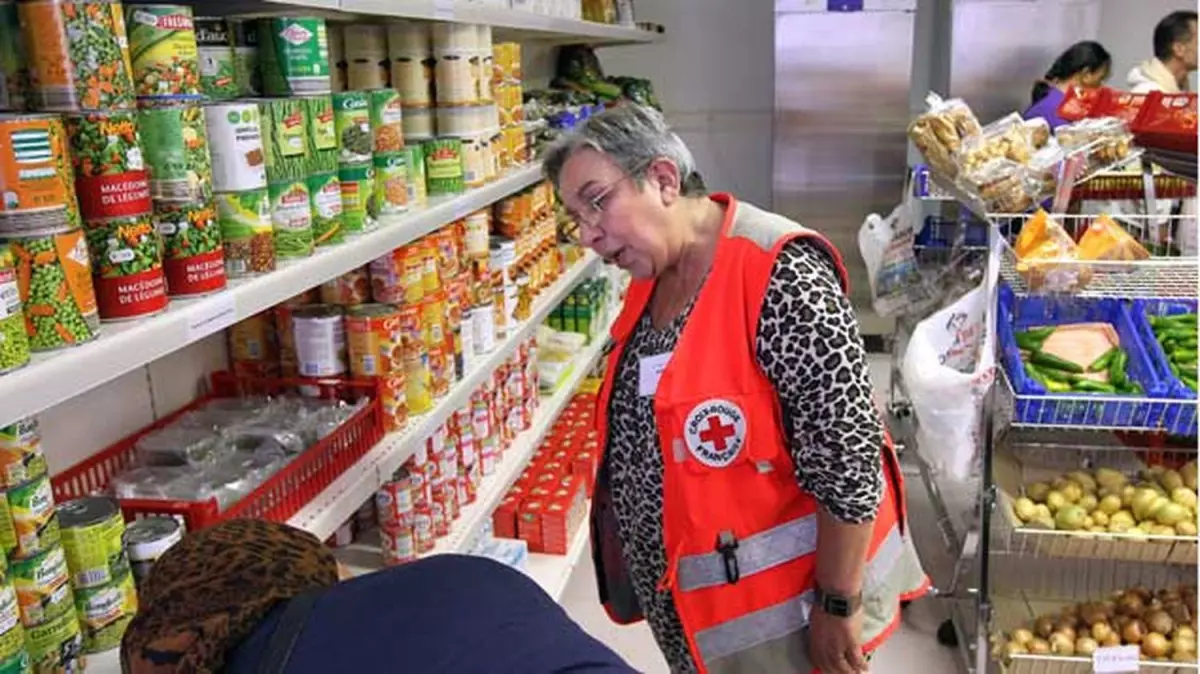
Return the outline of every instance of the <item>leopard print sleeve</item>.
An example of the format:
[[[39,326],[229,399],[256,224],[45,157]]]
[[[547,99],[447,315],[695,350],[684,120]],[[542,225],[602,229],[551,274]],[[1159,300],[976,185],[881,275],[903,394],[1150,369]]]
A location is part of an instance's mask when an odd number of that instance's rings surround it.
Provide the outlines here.
[[[883,478],[880,454],[883,438],[882,424],[874,406],[865,350],[851,304],[841,288],[833,262],[816,244],[799,238],[783,247],[775,263],[760,314],[756,347],[758,364],[778,391],[798,481],[834,518],[851,524],[873,520],[883,496]]]

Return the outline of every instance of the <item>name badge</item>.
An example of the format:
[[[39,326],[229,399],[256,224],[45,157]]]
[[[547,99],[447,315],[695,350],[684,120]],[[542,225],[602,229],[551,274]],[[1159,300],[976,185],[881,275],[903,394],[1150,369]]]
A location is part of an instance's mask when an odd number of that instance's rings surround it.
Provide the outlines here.
[[[639,396],[654,396],[663,373],[672,355],[672,351],[662,354],[641,358],[639,362],[639,375],[638,392]]]

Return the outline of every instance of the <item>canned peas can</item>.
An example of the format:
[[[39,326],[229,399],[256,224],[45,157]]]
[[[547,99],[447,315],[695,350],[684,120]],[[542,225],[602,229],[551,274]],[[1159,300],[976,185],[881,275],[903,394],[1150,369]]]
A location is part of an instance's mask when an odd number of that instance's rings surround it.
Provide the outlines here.
[[[174,102],[199,101],[201,97],[199,57],[192,8],[188,6],[163,4],[159,5],[135,5],[127,8],[128,37],[136,95],[143,101]]]
[[[30,344],[33,351],[47,351],[87,342],[95,338],[100,327],[88,251],[83,232],[77,229],[57,234],[13,239],[8,243],[17,260],[18,280]]]
[[[154,208],[154,222],[164,242],[164,268],[168,295],[173,297],[201,295],[223,289],[227,283],[223,244],[215,208],[212,202],[206,201],[193,204],[157,203]]]

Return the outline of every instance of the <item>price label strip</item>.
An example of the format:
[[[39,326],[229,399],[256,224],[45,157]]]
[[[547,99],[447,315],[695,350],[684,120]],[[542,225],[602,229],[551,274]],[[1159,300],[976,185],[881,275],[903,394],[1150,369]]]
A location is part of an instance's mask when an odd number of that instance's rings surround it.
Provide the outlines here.
[[[1136,645],[1128,645],[1116,647],[1104,647],[1096,649],[1093,653],[1093,671],[1097,674],[1112,674],[1135,673],[1139,671],[1140,647]]]

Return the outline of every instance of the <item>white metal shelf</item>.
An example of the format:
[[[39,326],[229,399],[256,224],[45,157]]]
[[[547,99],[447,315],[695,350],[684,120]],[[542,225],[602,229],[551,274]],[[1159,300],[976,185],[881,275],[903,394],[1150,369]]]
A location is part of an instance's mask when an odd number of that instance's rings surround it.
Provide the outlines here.
[[[541,294],[534,305],[531,316],[491,352],[478,360],[459,382],[428,413],[411,419],[405,429],[387,435],[381,442],[288,521],[290,525],[310,532],[324,540],[355,513],[392,475],[451,414],[469,402],[470,396],[496,369],[515,352],[520,343],[532,335],[553,309],[586,277],[599,261],[597,256],[589,252],[584,259],[573,267],[549,289]]]
[[[337,246],[321,248],[311,257],[291,262],[266,275],[232,282],[226,290],[197,299],[172,301],[165,313],[139,320],[104,325],[97,340],[75,347],[38,355],[25,368],[0,376],[0,427],[37,413],[98,386],[219,331],[317,285],[368,263],[381,255],[537,182],[541,177],[540,166],[533,165],[514,170],[496,182],[454,197],[430,200],[428,207],[385,220],[379,228]]]
[[[589,526],[585,520],[574,535],[566,555],[531,554],[528,559],[527,574],[557,602],[561,602],[571,576],[589,546]]]

